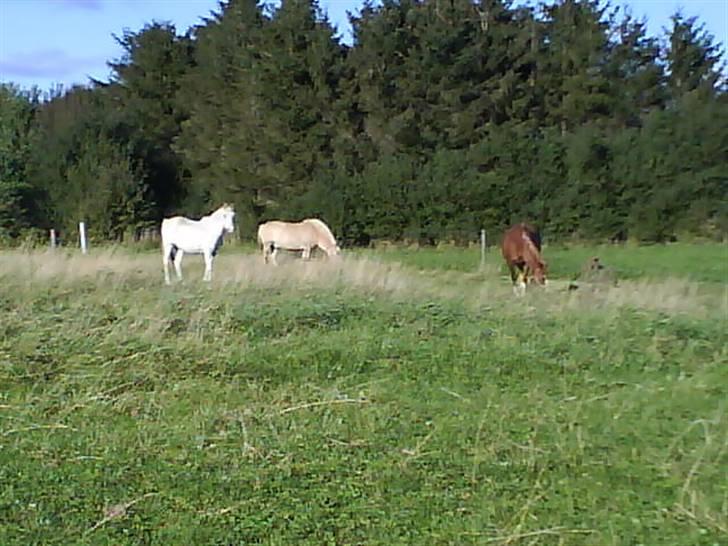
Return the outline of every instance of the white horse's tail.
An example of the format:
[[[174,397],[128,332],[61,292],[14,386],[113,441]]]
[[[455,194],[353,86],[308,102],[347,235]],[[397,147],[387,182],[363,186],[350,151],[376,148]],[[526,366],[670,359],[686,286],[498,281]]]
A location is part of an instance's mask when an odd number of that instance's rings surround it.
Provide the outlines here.
[[[175,244],[166,242],[165,232],[171,228],[171,219],[163,219],[160,231],[162,243],[162,248],[164,256],[165,261],[173,262],[177,252],[178,248]]]

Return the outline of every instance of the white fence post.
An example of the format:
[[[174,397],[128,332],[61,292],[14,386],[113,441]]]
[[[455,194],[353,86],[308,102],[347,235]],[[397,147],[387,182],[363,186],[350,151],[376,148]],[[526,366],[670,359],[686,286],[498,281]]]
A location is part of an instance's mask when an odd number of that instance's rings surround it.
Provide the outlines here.
[[[57,238],[55,229],[50,229],[50,247],[54,250],[57,246]]]
[[[80,240],[81,250],[83,254],[87,254],[87,243],[85,226],[85,222],[80,222],[79,225]]]
[[[480,265],[482,270],[485,266],[486,244],[486,233],[485,229],[481,229],[480,235],[481,251],[481,261]]]

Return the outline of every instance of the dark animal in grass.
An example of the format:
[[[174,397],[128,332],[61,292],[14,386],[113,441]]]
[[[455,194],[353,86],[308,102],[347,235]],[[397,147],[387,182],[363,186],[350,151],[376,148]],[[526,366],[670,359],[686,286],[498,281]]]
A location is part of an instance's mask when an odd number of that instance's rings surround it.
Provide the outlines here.
[[[615,270],[611,267],[605,266],[601,261],[599,257],[594,256],[583,265],[577,282],[570,283],[569,290],[575,290],[579,288],[580,284],[588,284],[594,288],[607,286],[610,285],[617,286],[617,275]]]

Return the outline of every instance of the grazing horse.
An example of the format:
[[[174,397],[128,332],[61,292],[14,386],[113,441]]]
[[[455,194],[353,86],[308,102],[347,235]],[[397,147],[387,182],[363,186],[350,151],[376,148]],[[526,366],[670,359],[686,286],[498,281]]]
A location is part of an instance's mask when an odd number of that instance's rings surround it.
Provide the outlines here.
[[[340,249],[332,233],[326,224],[318,219],[306,219],[300,222],[294,223],[279,221],[270,221],[260,224],[258,230],[258,242],[263,252],[264,264],[270,261],[277,266],[276,255],[279,249],[302,251],[302,259],[308,260],[313,249],[317,247],[324,251],[329,257],[339,255]]]
[[[540,253],[541,247],[541,240],[539,232],[533,227],[524,223],[520,223],[513,226],[505,232],[502,243],[502,254],[509,268],[512,281],[514,285],[514,293],[518,296],[523,296],[530,276],[539,284],[546,285],[546,272],[547,266]]]
[[[180,216],[163,219],[161,226],[161,234],[165,283],[170,285],[169,262],[173,262],[178,280],[182,279],[181,263],[184,253],[197,254],[202,254],[205,262],[204,281],[212,281],[212,262],[222,244],[224,233],[231,233],[234,229],[234,223],[235,213],[231,205],[225,204],[208,216],[204,216],[199,220],[193,220]]]

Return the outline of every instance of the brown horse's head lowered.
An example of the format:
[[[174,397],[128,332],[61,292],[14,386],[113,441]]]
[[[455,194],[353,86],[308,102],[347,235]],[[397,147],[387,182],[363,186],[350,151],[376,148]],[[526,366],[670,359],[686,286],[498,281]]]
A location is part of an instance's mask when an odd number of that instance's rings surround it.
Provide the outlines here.
[[[518,295],[524,295],[527,283],[532,280],[541,285],[546,285],[547,265],[540,254],[541,248],[541,240],[539,232],[532,225],[521,223],[513,226],[504,234],[501,251],[505,261],[509,268],[514,287],[514,292]]]

